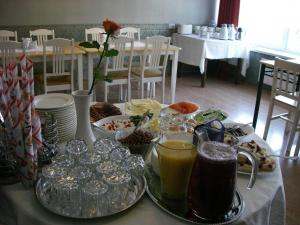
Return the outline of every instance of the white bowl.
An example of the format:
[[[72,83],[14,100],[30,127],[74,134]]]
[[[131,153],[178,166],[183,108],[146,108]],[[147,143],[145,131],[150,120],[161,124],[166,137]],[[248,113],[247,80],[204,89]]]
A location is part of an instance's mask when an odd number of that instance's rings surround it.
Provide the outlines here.
[[[101,131],[106,136],[112,139],[114,139],[117,131],[122,130],[133,130],[135,126],[126,128],[119,128],[115,130],[109,130],[104,128],[103,125],[104,124],[109,123],[113,121],[120,120],[128,120],[129,118],[129,116],[123,115],[116,115],[118,116],[113,116],[107,117],[93,123],[94,126]]]

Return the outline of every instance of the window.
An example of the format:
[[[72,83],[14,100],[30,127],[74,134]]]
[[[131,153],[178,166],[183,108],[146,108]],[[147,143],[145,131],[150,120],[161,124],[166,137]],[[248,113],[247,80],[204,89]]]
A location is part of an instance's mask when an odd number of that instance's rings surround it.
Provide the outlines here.
[[[241,0],[240,6],[239,25],[245,31],[247,39],[257,46],[269,48],[288,52],[300,54],[300,15],[299,11],[300,7],[300,0]]]

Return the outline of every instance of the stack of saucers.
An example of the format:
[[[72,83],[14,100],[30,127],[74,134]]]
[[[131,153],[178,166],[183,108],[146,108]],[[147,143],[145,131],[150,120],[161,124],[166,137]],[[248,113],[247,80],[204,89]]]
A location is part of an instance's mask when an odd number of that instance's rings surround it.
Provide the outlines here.
[[[77,125],[77,121],[75,105],[73,97],[70,95],[58,93],[50,93],[52,94],[39,95],[35,97],[35,107],[41,117],[52,115],[53,119],[57,121],[57,126],[59,138],[59,142],[65,142],[69,140],[74,138],[76,130]]]

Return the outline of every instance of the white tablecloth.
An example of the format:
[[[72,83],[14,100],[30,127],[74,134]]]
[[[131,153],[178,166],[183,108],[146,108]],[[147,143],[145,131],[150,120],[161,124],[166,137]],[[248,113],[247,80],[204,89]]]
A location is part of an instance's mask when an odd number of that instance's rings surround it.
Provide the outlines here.
[[[190,65],[199,66],[201,74],[205,72],[205,59],[228,59],[239,58],[243,59],[241,73],[245,76],[246,72],[249,62],[249,48],[246,42],[240,41],[225,40],[213,39],[201,38],[197,35],[184,35],[175,33],[173,36],[173,44],[177,46],[182,48],[179,54],[179,62],[185,63]]]
[[[145,194],[139,202],[132,208],[120,214],[105,218],[86,220],[71,219],[59,216],[50,212],[41,205],[40,205],[35,196],[33,189],[25,190],[21,184],[13,184],[15,185],[0,186],[0,225],[62,225],[91,224],[132,225],[137,224],[150,225],[155,224],[168,225],[187,224],[166,213],[156,206]],[[246,187],[249,177],[248,175],[238,175],[238,189],[244,198],[245,204],[245,210],[241,217],[235,224],[242,225],[281,225],[285,224],[285,198],[281,172],[280,167],[277,160],[277,168],[271,173],[260,175],[257,179],[255,186],[252,190],[247,190]],[[260,139],[257,135],[253,134],[246,139],[249,140],[255,140],[264,146],[268,147],[265,142]]]

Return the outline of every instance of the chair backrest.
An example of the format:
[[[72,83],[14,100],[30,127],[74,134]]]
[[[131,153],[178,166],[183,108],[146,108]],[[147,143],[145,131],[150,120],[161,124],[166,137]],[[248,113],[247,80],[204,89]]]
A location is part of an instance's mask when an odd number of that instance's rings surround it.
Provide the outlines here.
[[[18,54],[17,51],[18,50],[22,49],[22,44],[21,42],[11,41],[0,41],[0,52],[2,64],[3,69],[4,68],[11,63],[16,63],[18,62],[17,57]]]
[[[104,33],[105,33],[105,30],[102,28],[88,28],[90,29],[85,29],[85,40],[88,41],[96,41],[101,44],[104,43],[106,36]],[[89,38],[90,37],[92,38]]]
[[[0,41],[18,41],[17,36],[17,31],[16,31],[0,30]]]
[[[121,28],[120,31],[120,35],[123,36],[124,36],[135,39],[136,40],[140,40],[140,28],[130,27],[124,27],[126,28]]]
[[[300,64],[293,62],[281,59],[276,58],[275,61],[273,76],[272,93],[274,95],[281,95],[289,98],[295,100],[299,99],[299,86],[300,68]]]
[[[55,37],[54,30],[42,29],[39,29],[32,31],[30,29],[29,33],[31,38],[36,38],[38,46],[39,45],[43,45],[43,42],[49,40],[54,39]],[[49,37],[50,35],[50,39]]]
[[[159,36],[154,36],[152,37],[147,37],[145,41],[145,48],[143,57],[142,62],[142,70],[149,69],[161,69],[163,70],[163,74],[165,74],[166,67],[168,58],[168,54],[170,43],[170,39],[169,37]],[[163,60],[161,60],[162,55],[163,56]]]
[[[45,91],[47,94],[47,78],[52,76],[69,75],[71,76],[71,90],[73,90],[74,68],[74,40],[65,39],[61,38],[56,38],[51,40],[45,41],[43,42],[43,46],[44,68],[44,79]],[[52,67],[52,71],[50,72],[47,71],[47,56],[52,59],[50,60],[49,60]],[[65,70],[66,65],[66,61],[71,61],[71,67],[69,72]],[[47,54],[47,46],[50,46],[52,49],[52,53],[51,55]],[[68,55],[68,60],[65,51],[66,47],[67,48],[71,48],[70,49],[71,54]]]
[[[106,63],[105,70],[105,74],[106,76],[108,72],[115,71],[123,71],[128,70],[129,77],[131,72],[132,59],[133,55],[134,39],[121,36],[118,37],[110,42],[110,47],[114,49],[118,50],[118,55],[110,58],[107,58]]]

